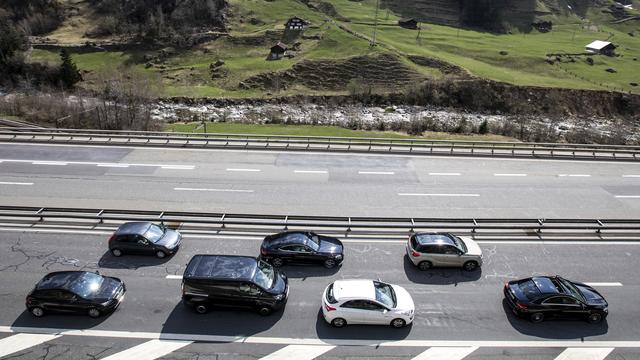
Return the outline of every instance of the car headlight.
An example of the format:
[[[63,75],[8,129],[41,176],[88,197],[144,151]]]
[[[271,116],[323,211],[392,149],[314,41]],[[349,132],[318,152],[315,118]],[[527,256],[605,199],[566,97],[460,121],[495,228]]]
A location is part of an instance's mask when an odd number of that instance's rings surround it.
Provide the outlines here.
[[[339,254],[335,256],[335,259],[340,260],[343,258],[343,255]]]
[[[403,310],[405,311],[400,311],[399,314],[406,316],[411,316],[413,314],[413,310]]]
[[[282,301],[280,300],[284,299],[285,295],[283,294],[279,294],[277,295],[273,298],[277,301]]]

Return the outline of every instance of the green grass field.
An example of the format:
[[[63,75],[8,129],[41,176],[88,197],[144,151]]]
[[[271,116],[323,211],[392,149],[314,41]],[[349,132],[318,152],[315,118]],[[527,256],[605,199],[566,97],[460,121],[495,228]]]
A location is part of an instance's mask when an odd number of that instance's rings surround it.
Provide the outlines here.
[[[470,135],[454,134],[435,132],[427,132],[421,137],[410,136],[405,134],[388,131],[375,131],[351,130],[336,126],[268,124],[264,125],[232,123],[218,123],[206,122],[206,133],[244,134],[265,135],[315,136],[352,137],[385,138],[410,139],[453,140],[494,141],[516,141],[512,138],[496,135]],[[176,123],[167,125],[166,130],[175,132],[205,133],[205,126],[200,122],[194,123]]]
[[[437,58],[464,68],[476,76],[519,85],[618,90],[640,93],[640,88],[632,86],[631,82],[640,83],[640,21],[611,26],[609,17],[595,9],[588,16],[591,22],[583,21],[576,17],[549,17],[554,23],[553,31],[545,34],[536,32],[500,35],[484,32],[423,23],[419,40],[418,31],[403,29],[396,26],[378,26],[377,37],[380,46],[371,49],[368,40],[349,34],[335,24],[346,27],[365,37],[372,37],[373,26],[361,23],[371,23],[374,19],[376,0],[324,0],[333,4],[341,17],[350,19],[350,22],[339,22],[294,0],[230,0],[229,29],[230,35],[238,38],[264,36],[267,31],[282,31],[286,19],[295,15],[311,21],[311,27],[305,31],[305,35],[318,35],[319,39],[298,39],[302,45],[295,58],[276,61],[266,61],[269,45],[245,45],[223,38],[190,50],[172,50],[172,54],[162,63],[145,69],[144,52],[140,51],[72,54],[79,68],[90,71],[85,77],[85,87],[91,87],[101,70],[132,66],[140,71],[159,75],[163,85],[162,96],[257,97],[275,95],[259,89],[240,89],[240,82],[253,75],[285,70],[302,60],[337,59],[388,52],[400,55],[403,62],[415,70],[429,77],[441,77],[440,71],[411,63],[404,55],[419,55]],[[545,61],[547,53],[581,53],[586,44],[596,39],[603,40],[608,39],[619,45],[617,57],[596,56],[594,66],[587,64],[584,57],[576,57],[576,61],[550,65]],[[30,56],[33,61],[59,62],[58,53],[34,49]],[[209,73],[209,64],[218,59],[225,59],[224,77],[212,79]],[[277,94],[281,95],[329,93],[294,87]],[[399,15],[381,9],[380,23],[395,24]],[[69,25],[62,30],[65,37],[72,37]],[[583,28],[593,24],[597,30]],[[616,73],[606,72],[607,68],[614,68]],[[85,18],[81,30],[88,26]],[[635,30],[636,36],[628,35]]]

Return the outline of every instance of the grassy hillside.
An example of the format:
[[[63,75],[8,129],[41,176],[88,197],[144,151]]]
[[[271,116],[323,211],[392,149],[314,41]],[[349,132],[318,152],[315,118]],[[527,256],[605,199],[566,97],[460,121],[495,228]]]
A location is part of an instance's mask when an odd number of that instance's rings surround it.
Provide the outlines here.
[[[100,73],[127,66],[161,79],[163,96],[250,97],[295,94],[323,94],[346,93],[347,88],[307,86],[302,80],[315,75],[310,72],[314,68],[331,69],[333,77],[363,77],[378,91],[388,90],[389,75],[369,70],[374,69],[379,55],[388,53],[397,59],[391,68],[402,69],[403,75],[395,89],[429,78],[439,78],[445,76],[437,67],[421,66],[408,60],[408,55],[417,55],[441,60],[464,68],[472,75],[519,85],[618,90],[640,93],[640,88],[630,83],[640,83],[640,21],[633,20],[620,24],[612,24],[614,18],[600,7],[585,9],[585,13],[559,12],[548,5],[551,1],[539,1],[536,8],[536,20],[553,20],[554,28],[550,33],[521,32],[514,28],[511,34],[501,34],[423,23],[421,31],[405,29],[395,26],[402,14],[384,8],[379,11],[377,34],[378,46],[370,47],[369,41],[373,37],[376,0],[351,1],[347,0],[302,1],[296,0],[229,0],[227,23],[228,34],[188,49],[158,48],[141,46],[117,51],[78,53],[73,56],[79,68],[88,71],[82,86],[93,87],[100,78]],[[60,43],[82,44],[86,41],[114,41],[118,38],[88,39],[85,34],[99,19],[86,1],[68,0],[75,10],[58,29],[46,36]],[[266,62],[270,46],[283,37],[284,23],[291,16],[299,16],[312,24],[300,37],[284,39],[290,44],[300,43],[294,58]],[[563,57],[560,62],[548,63],[546,53],[581,53],[588,42],[608,39],[619,45],[617,57],[595,56],[593,65],[588,64],[585,57]],[[360,74],[339,70],[345,59],[364,56],[365,61]],[[30,55],[32,61],[59,61],[56,51],[35,49]],[[225,60],[215,77],[211,77],[209,65],[219,59]],[[640,1],[634,1],[634,8],[640,8]],[[315,61],[321,61],[322,67],[316,65]],[[630,15],[640,14],[634,9]],[[607,72],[611,67],[616,73]],[[281,79],[288,79],[281,85]]]

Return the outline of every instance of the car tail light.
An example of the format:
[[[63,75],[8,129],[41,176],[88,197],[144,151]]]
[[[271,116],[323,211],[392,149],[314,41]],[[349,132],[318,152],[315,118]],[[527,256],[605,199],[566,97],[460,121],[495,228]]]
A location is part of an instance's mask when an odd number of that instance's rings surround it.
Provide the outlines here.
[[[422,255],[418,252],[414,250],[413,251],[412,249],[411,254],[413,257],[418,257]]]
[[[336,308],[331,306],[328,304],[324,304],[325,310],[328,311],[332,311],[336,310]]]
[[[111,243],[113,240],[114,242],[114,240],[116,236],[114,233],[110,238],[109,237],[108,243]]]
[[[515,305],[517,309],[523,311],[527,311],[528,309],[529,308],[525,305],[518,302],[517,301]]]
[[[33,304],[35,302],[35,298],[31,297],[27,297],[26,300],[26,304],[29,305]]]
[[[268,254],[266,248],[262,247],[261,246],[260,252],[261,256],[266,256]]]

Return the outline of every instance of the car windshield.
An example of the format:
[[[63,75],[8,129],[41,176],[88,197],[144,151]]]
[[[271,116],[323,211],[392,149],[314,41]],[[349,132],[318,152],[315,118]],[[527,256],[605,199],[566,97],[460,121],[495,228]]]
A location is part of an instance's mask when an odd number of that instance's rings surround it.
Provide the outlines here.
[[[307,239],[308,237],[307,245],[313,249],[314,251],[318,251],[320,247],[320,240],[318,236],[316,234],[312,233],[307,233]]]
[[[463,253],[467,253],[468,249],[467,249],[466,245],[463,240],[455,236],[452,236],[452,238],[457,247],[463,251]]]
[[[397,304],[395,293],[391,285],[380,282],[375,282],[374,280],[375,292],[376,300],[390,308],[395,308]]]
[[[87,299],[92,299],[98,294],[104,280],[103,277],[95,273],[85,272],[75,280],[69,284],[69,290],[81,297]]]
[[[149,228],[147,230],[144,235],[144,237],[150,241],[155,243],[161,239],[163,237],[165,230],[159,226],[154,224],[151,224]]]
[[[585,301],[585,299],[581,291],[572,283],[571,282],[561,278],[558,278],[558,279],[562,285],[567,291],[566,292],[570,294],[574,297],[578,299],[583,299],[581,300]]]
[[[273,286],[275,277],[275,271],[271,265],[261,260],[257,261],[257,270],[254,277],[254,282],[260,286],[265,289],[269,289]]]

